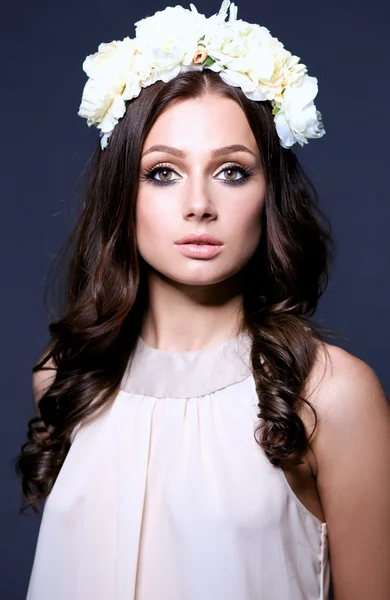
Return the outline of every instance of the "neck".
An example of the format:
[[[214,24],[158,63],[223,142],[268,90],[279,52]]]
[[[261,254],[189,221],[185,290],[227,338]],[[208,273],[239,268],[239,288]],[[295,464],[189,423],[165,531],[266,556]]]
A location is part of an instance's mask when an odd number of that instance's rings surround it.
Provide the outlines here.
[[[158,273],[151,272],[148,276],[148,308],[141,332],[141,337],[145,343],[154,348],[167,351],[179,352],[204,349],[213,346],[237,335],[243,320],[243,305],[242,287],[238,278],[233,278],[219,283],[207,285],[186,285],[165,278]]]

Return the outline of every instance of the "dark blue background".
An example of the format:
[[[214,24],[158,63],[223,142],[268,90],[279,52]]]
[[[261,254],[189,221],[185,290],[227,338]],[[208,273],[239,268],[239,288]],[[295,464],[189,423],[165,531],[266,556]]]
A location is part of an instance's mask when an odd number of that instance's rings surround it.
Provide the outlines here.
[[[86,76],[82,69],[83,58],[97,50],[99,43],[134,35],[134,22],[166,7],[162,2],[134,3],[119,0],[101,1],[69,0],[61,5],[47,0],[2,4],[1,18],[1,194],[2,325],[1,330],[1,479],[0,599],[5,600],[24,600],[39,528],[39,517],[23,518],[19,516],[19,483],[14,475],[11,460],[25,440],[27,421],[33,414],[31,368],[40,353],[47,335],[47,320],[42,301],[45,279],[51,261],[69,230],[76,193],[76,184],[98,138],[97,130],[87,126],[77,113]],[[323,209],[331,219],[337,246],[337,256],[330,283],[316,316],[318,321],[341,332],[348,339],[336,343],[371,364],[388,394],[390,387],[388,342],[389,326],[390,283],[388,275],[390,210],[388,189],[390,120],[388,107],[389,87],[388,18],[385,1],[375,0],[365,3],[328,0],[320,4],[302,0],[270,2],[240,1],[237,17],[265,26],[308,66],[309,74],[318,77],[320,90],[315,103],[322,113],[327,134],[323,139],[312,141],[300,151],[300,156],[320,194]],[[219,10],[220,1],[194,3],[207,17]]]

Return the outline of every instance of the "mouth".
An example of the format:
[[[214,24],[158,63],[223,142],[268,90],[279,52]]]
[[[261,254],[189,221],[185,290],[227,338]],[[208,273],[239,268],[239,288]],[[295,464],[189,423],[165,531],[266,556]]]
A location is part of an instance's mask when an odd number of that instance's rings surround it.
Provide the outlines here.
[[[206,234],[191,234],[193,235],[186,236],[182,238],[175,242],[175,244],[180,245],[199,245],[216,246],[220,246],[224,243],[213,236]]]
[[[224,243],[212,236],[206,234],[194,235],[187,236],[174,243],[184,255],[192,259],[203,260],[211,259],[221,253],[224,247]]]

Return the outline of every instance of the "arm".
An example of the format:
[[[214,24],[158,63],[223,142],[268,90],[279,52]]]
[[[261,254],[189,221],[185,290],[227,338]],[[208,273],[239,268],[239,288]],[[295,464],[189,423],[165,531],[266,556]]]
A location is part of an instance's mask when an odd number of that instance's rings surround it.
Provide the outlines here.
[[[321,368],[322,382],[317,378],[318,387],[309,398],[316,409],[319,419],[318,427],[311,443],[318,465],[317,485],[327,523],[333,586],[334,600],[389,600],[390,593],[390,407],[376,374],[366,363],[335,346],[328,345],[331,367]]]

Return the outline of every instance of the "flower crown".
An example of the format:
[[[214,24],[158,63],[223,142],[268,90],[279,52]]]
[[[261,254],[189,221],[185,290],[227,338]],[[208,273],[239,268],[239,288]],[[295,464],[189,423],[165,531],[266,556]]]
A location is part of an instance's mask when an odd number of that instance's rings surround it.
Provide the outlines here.
[[[167,82],[183,71],[209,69],[219,73],[221,78],[230,85],[240,87],[248,98],[257,101],[270,101],[273,107],[274,122],[282,146],[287,149],[297,142],[301,145],[307,143],[307,138],[319,138],[325,134],[321,114],[316,108],[313,101],[318,92],[317,79],[308,75],[306,66],[300,63],[299,57],[293,55],[264,27],[237,19],[237,6],[229,0],[224,0],[218,13],[208,18],[198,12],[194,5],[190,3],[191,11],[180,6],[169,7],[135,23],[135,39],[126,37],[121,41],[100,44],[96,53],[85,57],[83,69],[89,78],[85,85],[78,115],[87,119],[88,126],[95,125],[100,129],[101,149],[106,148],[108,140],[120,118],[125,114],[126,102],[138,96],[142,87],[146,87],[159,80]],[[225,20],[229,8],[229,20]]]

